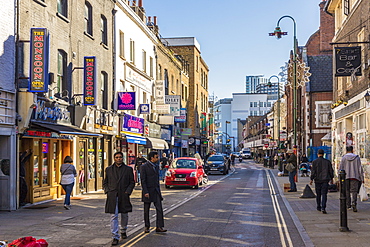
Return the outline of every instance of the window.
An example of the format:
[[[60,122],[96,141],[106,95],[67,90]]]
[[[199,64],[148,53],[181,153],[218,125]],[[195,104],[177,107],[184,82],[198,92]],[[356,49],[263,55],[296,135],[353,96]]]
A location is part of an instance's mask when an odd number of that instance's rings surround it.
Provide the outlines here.
[[[344,6],[343,7],[344,15],[349,15],[350,10],[349,7],[349,0],[344,0],[343,3]]]
[[[146,51],[144,50],[142,50],[142,67],[144,72],[146,73],[147,68],[146,67]]]
[[[254,103],[254,107],[257,107],[257,103],[259,102],[252,102]]]
[[[169,84],[168,73],[167,69],[164,69],[164,81],[165,91],[165,95],[169,95]]]
[[[102,71],[101,74],[101,90],[102,100],[101,105],[103,109],[108,109],[108,78],[108,74],[106,72]]]
[[[120,48],[119,52],[119,56],[122,58],[124,58],[125,57],[124,52],[124,34],[121,30],[119,33],[120,43],[120,47],[118,48]]]
[[[250,102],[250,107],[253,107],[253,102]]]
[[[153,77],[153,59],[154,58],[150,57],[150,75],[149,73],[150,77]]]
[[[161,65],[158,65],[158,79],[161,80],[162,80],[162,69]]]
[[[181,99],[184,100],[185,100],[185,94],[184,96],[185,90],[184,84],[182,84],[181,89]]]
[[[130,39],[130,60],[134,65],[135,63],[135,43],[134,41]]]
[[[62,50],[58,50],[58,66],[57,79],[57,83],[58,93],[59,93],[61,97],[66,96],[62,94],[64,93],[66,89],[68,92],[67,75],[67,54]]]
[[[268,102],[267,105],[269,107],[271,107],[271,102]]]
[[[101,42],[106,45],[108,45],[108,38],[107,23],[107,19],[102,14],[101,19]]]
[[[147,93],[145,92],[143,92],[143,103],[145,103],[143,104],[148,103],[147,100]]]
[[[84,13],[85,25],[85,32],[90,35],[93,35],[92,22],[92,7],[89,2],[85,2],[85,9]]]
[[[57,0],[57,12],[65,17],[67,17],[67,0]]]

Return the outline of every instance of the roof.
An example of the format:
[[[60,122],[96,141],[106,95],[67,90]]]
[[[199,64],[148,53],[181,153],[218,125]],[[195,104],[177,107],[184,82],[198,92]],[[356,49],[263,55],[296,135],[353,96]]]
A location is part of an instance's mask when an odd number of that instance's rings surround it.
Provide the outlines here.
[[[332,55],[321,55],[317,56],[308,56],[308,65],[310,68],[309,72],[312,74],[309,79],[311,80],[308,82],[307,91],[310,92],[329,92],[333,90],[332,71],[332,65],[333,63],[332,58],[333,60]]]

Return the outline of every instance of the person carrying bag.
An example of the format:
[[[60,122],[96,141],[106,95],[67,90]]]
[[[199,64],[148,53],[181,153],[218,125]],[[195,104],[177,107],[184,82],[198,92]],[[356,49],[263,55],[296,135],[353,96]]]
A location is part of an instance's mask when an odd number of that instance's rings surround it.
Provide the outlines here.
[[[61,175],[61,180],[60,184],[61,184],[66,194],[65,197],[64,203],[64,207],[67,211],[71,209],[70,201],[70,197],[74,186],[75,178],[77,174],[75,167],[74,167],[72,158],[70,156],[66,156],[62,165],[60,169]]]

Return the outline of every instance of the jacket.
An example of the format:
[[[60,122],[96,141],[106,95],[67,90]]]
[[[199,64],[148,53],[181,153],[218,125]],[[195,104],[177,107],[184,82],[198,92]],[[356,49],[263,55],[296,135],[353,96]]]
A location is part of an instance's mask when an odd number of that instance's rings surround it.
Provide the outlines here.
[[[314,183],[323,183],[328,182],[334,178],[334,169],[333,171],[332,165],[330,161],[322,157],[319,157],[312,162],[311,174],[310,178],[316,182]]]
[[[105,208],[105,213],[115,213],[116,203],[118,197],[118,213],[123,213],[132,212],[132,205],[130,201],[130,196],[134,188],[135,184],[133,171],[132,167],[127,166],[124,164],[119,168],[117,170],[114,164],[106,168],[105,173],[105,178],[103,182],[103,187],[104,191],[107,195],[106,203]],[[118,174],[114,173],[118,170]]]
[[[140,172],[142,191],[142,201],[145,202],[157,202],[157,193],[159,196],[160,200],[163,200],[161,193],[159,181],[159,166],[154,164],[149,161],[147,162],[141,166]],[[144,195],[146,194],[149,193],[149,198],[145,197]]]
[[[351,153],[346,153],[342,158],[340,163],[339,170],[345,170],[346,174],[346,179],[355,179],[359,181],[364,181],[363,169],[360,158],[358,155]]]
[[[297,167],[297,156],[295,154],[291,154],[287,160],[287,163],[292,163],[296,169]]]

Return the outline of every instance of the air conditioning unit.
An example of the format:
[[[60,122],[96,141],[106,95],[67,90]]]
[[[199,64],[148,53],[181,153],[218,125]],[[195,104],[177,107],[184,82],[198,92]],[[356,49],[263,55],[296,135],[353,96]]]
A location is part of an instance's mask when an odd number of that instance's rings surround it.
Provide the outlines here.
[[[150,113],[149,120],[149,121],[156,122],[158,121],[158,114],[156,113]]]

